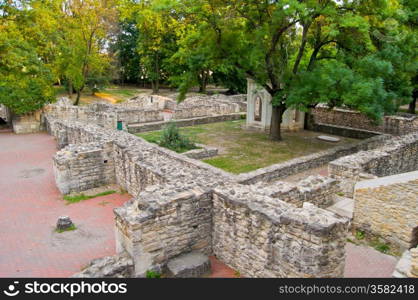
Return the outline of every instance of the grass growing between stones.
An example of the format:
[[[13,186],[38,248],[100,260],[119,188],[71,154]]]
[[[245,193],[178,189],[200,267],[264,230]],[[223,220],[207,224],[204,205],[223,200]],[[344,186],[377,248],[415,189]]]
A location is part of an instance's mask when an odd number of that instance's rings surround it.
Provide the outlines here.
[[[340,145],[353,143],[359,140],[345,138],[341,138],[341,142],[336,144],[318,140],[316,137],[321,134],[315,132],[305,131],[290,133],[283,133],[283,141],[278,142],[270,140],[268,134],[244,130],[240,127],[245,124],[245,120],[238,120],[236,121],[231,121],[200,125],[180,128],[180,133],[185,136],[198,143],[213,147],[218,148],[219,152],[218,156],[203,161],[211,165],[235,174],[244,173],[299,157],[330,149]],[[161,136],[161,131],[155,131],[136,134],[150,142],[158,144]]]
[[[73,223],[69,228],[65,229],[56,229],[54,230],[58,233],[62,233],[64,232],[73,231],[77,229],[77,228]]]
[[[93,195],[86,195],[82,194],[73,196],[64,196],[63,199],[67,201],[67,204],[73,204],[82,201],[99,197],[117,193],[116,191],[112,190],[108,191],[107,191]]]
[[[392,247],[388,244],[384,242],[377,236],[375,236],[369,235],[362,231],[358,230],[352,233],[354,238],[348,238],[347,241],[356,245],[360,245],[374,248],[376,250],[382,253],[397,257],[401,256],[401,254],[396,247]]]

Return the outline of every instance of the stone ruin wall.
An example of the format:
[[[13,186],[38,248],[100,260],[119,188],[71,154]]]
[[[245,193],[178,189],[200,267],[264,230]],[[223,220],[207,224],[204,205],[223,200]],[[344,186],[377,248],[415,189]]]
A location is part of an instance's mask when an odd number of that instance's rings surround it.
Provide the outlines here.
[[[418,245],[418,220],[417,216],[418,208],[418,171],[414,172],[360,182],[356,187],[354,196],[355,204],[353,224],[354,227],[373,236],[378,236],[399,250],[404,251]]]
[[[388,135],[378,135],[354,144],[337,146],[331,149],[293,159],[282,163],[276,164],[250,172],[238,175],[239,182],[243,184],[253,184],[259,182],[270,182],[285,177],[310,169],[319,167],[327,164],[330,162],[354,153],[364,150],[374,149],[383,145],[385,141],[389,140],[392,137]]]
[[[348,223],[347,219],[340,218],[329,212],[319,209],[312,205],[307,205],[301,209],[276,199],[254,193],[248,190],[248,186],[231,186],[224,189],[215,189],[213,201],[213,252],[219,259],[238,271],[245,277],[342,277],[344,267],[346,235]]]
[[[302,207],[305,202],[307,202],[324,209],[334,203],[336,194],[340,193],[341,189],[338,181],[329,177],[318,176],[311,176],[296,183],[292,183],[277,181],[270,183],[258,183],[251,186],[253,189],[257,189],[261,193],[270,197],[279,199],[283,201],[291,204],[297,207]]]
[[[213,253],[226,263],[247,276],[262,277],[289,277],[293,276],[314,277],[342,276],[344,265],[344,246],[348,224],[346,220],[318,208],[298,208],[293,205],[265,195],[256,190],[246,190],[252,186],[238,185],[234,176],[204,164],[150,144],[139,138],[129,134],[71,120],[65,121],[46,117],[48,131],[67,144],[104,143],[112,143],[115,169],[115,180],[135,198],[116,210],[116,225],[117,247],[119,252],[128,251],[134,260],[136,276],[144,276],[144,272],[150,269],[163,269],[169,260],[181,254],[197,249],[208,254]],[[257,219],[263,224],[255,230],[256,222],[252,225],[257,235],[248,232],[247,221]],[[223,192],[228,187],[234,187],[233,191],[243,189],[239,196]],[[250,265],[240,257],[253,257],[257,263]],[[249,219],[236,224],[231,221]],[[231,214],[232,220],[224,219]],[[264,246],[254,248],[254,244]],[[232,239],[231,234],[237,235]]]
[[[394,175],[402,173],[414,171],[418,169],[418,132],[392,138],[386,141],[378,148],[366,151],[361,151],[355,154],[343,157],[332,162],[328,165],[329,173],[332,177],[340,181],[342,189],[347,197],[352,197],[355,184],[363,178],[371,175],[379,177]]]
[[[324,106],[317,106],[312,112],[314,123],[319,124],[329,124],[354,129],[352,128],[360,129],[372,132],[400,135],[406,134],[418,131],[418,115],[402,114],[390,116],[385,116],[381,124],[375,124],[373,121],[363,114],[351,110],[338,108],[330,109]]]
[[[97,187],[114,183],[115,181],[115,167],[112,153],[113,149],[112,144],[89,143],[84,144],[70,145],[57,152],[53,159],[53,169],[57,186],[62,194],[79,193]]]

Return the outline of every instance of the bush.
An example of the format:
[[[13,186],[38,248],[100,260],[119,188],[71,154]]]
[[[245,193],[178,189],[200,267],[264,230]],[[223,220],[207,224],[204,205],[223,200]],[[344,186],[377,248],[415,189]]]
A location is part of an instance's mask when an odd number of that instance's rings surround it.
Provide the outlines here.
[[[158,273],[154,271],[150,270],[149,269],[146,273],[146,278],[161,278],[161,274]]]
[[[185,152],[189,150],[195,149],[197,148],[195,145],[188,137],[181,135],[178,128],[174,122],[171,122],[163,129],[161,139],[159,143],[160,146],[170,149],[179,153]]]

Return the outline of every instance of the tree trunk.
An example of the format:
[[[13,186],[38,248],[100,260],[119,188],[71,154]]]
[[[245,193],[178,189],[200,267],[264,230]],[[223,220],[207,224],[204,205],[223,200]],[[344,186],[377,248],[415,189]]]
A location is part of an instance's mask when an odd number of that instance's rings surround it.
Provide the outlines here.
[[[281,105],[272,107],[272,115],[270,129],[270,138],[273,140],[277,141],[281,141],[282,139],[281,132],[281,128],[282,118],[286,108],[285,105],[281,104]]]
[[[202,71],[200,80],[199,81],[199,93],[206,93],[206,89],[208,80],[208,75],[207,71]]]
[[[70,80],[68,83],[68,91],[67,89],[69,99],[72,99],[73,89],[72,83]]]
[[[75,102],[74,105],[77,106],[79,105],[81,94],[81,90],[77,90],[77,97]]]
[[[408,113],[413,114],[415,114],[416,108],[417,99],[418,95],[418,90],[414,90],[413,95],[413,100],[409,105]]]

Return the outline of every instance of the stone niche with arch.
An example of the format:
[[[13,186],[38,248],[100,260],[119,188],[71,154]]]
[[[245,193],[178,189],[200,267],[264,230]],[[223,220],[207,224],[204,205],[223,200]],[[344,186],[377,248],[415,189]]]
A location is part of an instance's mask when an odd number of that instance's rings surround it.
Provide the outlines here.
[[[271,96],[266,90],[251,79],[247,79],[247,108],[246,127],[247,129],[258,130],[266,132],[270,132],[270,128],[272,112]],[[284,131],[296,131],[304,129],[305,113],[294,109],[289,109],[284,112],[281,128]]]

